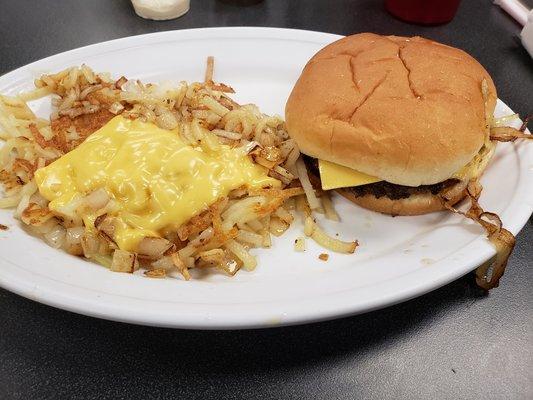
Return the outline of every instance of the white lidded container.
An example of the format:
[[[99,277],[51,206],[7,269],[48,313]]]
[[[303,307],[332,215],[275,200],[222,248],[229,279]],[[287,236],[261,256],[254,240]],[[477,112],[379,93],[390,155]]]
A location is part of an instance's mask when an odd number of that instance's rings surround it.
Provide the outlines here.
[[[167,20],[177,18],[188,12],[190,7],[190,0],[132,0],[132,4],[137,14],[142,18],[156,20]]]

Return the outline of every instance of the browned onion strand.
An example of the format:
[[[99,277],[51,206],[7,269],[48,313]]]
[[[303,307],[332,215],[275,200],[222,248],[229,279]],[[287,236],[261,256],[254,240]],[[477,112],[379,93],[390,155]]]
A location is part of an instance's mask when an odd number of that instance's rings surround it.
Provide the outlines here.
[[[502,127],[497,126],[490,129],[490,139],[495,140],[501,142],[512,142],[518,139],[533,139],[533,135],[525,133],[528,124],[532,116],[528,115],[524,120],[520,128],[518,129],[506,126]]]
[[[501,142],[512,142],[518,139],[533,139],[533,135],[525,133],[524,131],[510,127],[493,127],[490,131],[490,139],[495,140]]]
[[[500,278],[503,276],[510,255],[515,245],[515,238],[512,233],[505,229],[499,216],[494,213],[484,211],[478,202],[482,188],[478,181],[474,180],[469,183],[467,187],[466,193],[470,203],[469,209],[465,212],[459,210],[449,203],[445,193],[441,194],[441,198],[445,207],[452,212],[462,215],[476,222],[485,229],[488,239],[492,243],[496,250],[496,256],[476,269],[476,283],[485,290],[489,290],[498,286]],[[489,269],[493,272],[488,277]]]
[[[533,116],[533,115],[529,114],[531,115],[527,115],[523,121],[523,122],[520,128],[518,129],[522,132],[524,132],[527,128],[528,124],[530,120]]]

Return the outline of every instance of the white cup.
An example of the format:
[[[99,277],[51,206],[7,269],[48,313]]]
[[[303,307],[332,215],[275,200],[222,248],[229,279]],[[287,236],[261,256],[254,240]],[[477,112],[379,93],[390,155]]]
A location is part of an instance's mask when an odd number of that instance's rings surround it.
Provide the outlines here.
[[[168,20],[177,18],[188,12],[190,7],[190,0],[131,0],[135,11],[141,18],[156,20]]]

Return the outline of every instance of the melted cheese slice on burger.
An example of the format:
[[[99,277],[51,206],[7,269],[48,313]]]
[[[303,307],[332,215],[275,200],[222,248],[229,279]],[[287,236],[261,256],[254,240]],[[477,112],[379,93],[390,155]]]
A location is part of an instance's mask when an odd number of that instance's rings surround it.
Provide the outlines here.
[[[323,160],[319,160],[319,171],[323,190],[329,190],[341,188],[354,187],[382,181],[381,179],[338,164]],[[465,179],[479,176],[484,169],[483,158],[481,155],[476,155],[472,161],[454,174],[451,178],[462,180]]]
[[[107,214],[116,217],[115,240],[120,249],[134,251],[141,239],[147,236],[159,237],[169,230],[176,229],[232,190],[244,186],[251,188],[279,187],[281,182],[268,176],[266,168],[252,162],[242,149],[221,145],[217,151],[207,152],[198,147],[191,147],[181,140],[177,131],[163,130],[152,124],[117,116],[89,137],[78,147],[47,166],[36,171],[35,178],[41,195],[50,201],[49,208],[59,215],[72,215],[74,206],[76,215],[82,218],[87,229],[93,229],[97,215],[86,207],[79,206],[83,197],[98,189],[105,189],[112,201],[113,207]]]
[[[323,160],[319,160],[319,171],[323,190],[328,190],[340,188],[359,186],[381,181],[382,179],[368,175],[345,166],[344,166]]]

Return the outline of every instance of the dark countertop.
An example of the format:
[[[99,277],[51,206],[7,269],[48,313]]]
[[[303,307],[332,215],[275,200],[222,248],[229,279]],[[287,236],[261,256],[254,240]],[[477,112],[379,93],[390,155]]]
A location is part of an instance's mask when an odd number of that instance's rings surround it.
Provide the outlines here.
[[[420,298],[373,313],[339,320],[295,327],[253,331],[183,331],[134,326],[89,318],[44,306],[0,289],[0,399],[131,399],[193,398],[204,399],[279,399],[283,398],[320,399],[529,399],[533,398],[533,269],[533,226],[531,219],[520,235],[501,287],[486,295],[474,286],[471,274]],[[520,28],[497,7],[484,0],[464,0],[457,16],[450,24],[437,27],[419,27],[394,20],[383,9],[382,0],[266,0],[258,5],[247,7],[227,5],[215,0],[192,0],[192,9],[186,16],[170,22],[154,22],[141,19],[134,14],[128,0],[0,0],[0,74],[46,56],[88,44],[141,33],[197,27],[249,25],[298,28],[347,34],[364,31],[402,35],[422,35],[464,49],[474,56],[489,70],[497,85],[500,98],[522,115],[532,111],[530,102],[533,85],[533,61],[517,41]]]

